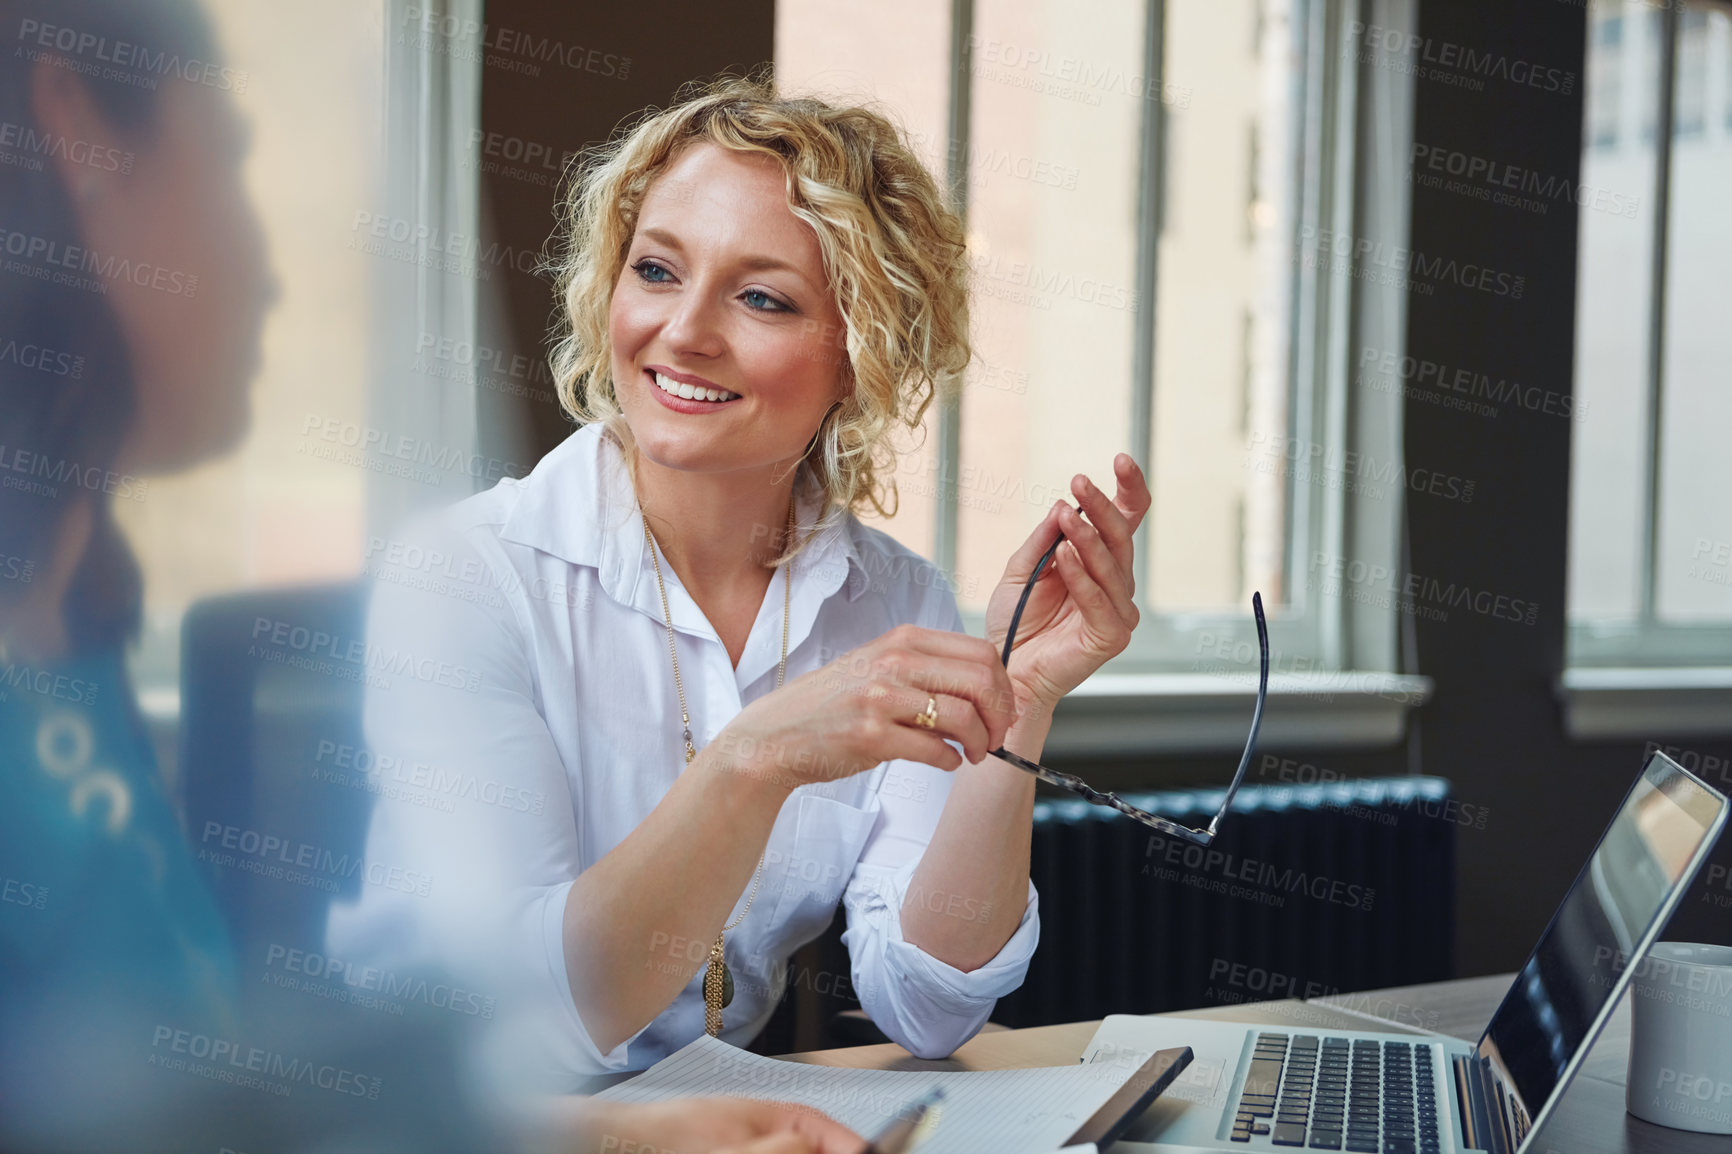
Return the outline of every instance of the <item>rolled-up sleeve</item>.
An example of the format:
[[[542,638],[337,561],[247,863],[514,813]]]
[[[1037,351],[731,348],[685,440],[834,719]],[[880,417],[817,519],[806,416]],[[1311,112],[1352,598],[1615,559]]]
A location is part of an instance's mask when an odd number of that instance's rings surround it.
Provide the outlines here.
[[[987,1021],[998,999],[1018,988],[1023,981],[1039,938],[1038,895],[1030,882],[1027,905],[1017,929],[993,959],[973,971],[963,972],[905,941],[899,916],[918,864],[917,858],[900,868],[859,867],[844,896],[848,928],[842,938],[850,953],[853,982],[864,1010],[887,1036],[919,1058],[944,1058],[975,1035]],[[957,916],[977,915],[980,910],[964,904]]]
[[[878,789],[880,814],[843,896],[848,928],[842,938],[850,954],[853,981],[863,1008],[885,1034],[919,1058],[943,1058],[972,1037],[986,1023],[998,999],[1020,987],[1039,939],[1038,894],[1030,881],[1027,902],[1016,930],[989,962],[973,971],[960,971],[904,939],[900,912],[909,899],[915,873],[940,819],[953,777],[931,765],[901,760],[888,763]],[[965,632],[953,593],[935,587],[915,622],[923,627]],[[992,913],[979,900],[963,895],[915,892],[912,899],[957,917],[985,920]]]

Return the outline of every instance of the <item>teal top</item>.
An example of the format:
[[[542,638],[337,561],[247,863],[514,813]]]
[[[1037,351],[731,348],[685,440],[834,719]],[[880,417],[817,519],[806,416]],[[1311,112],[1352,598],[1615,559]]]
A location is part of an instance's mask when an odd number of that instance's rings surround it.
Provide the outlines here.
[[[452,1037],[395,1023],[341,1023],[291,1010],[263,1021],[240,1012],[239,964],[228,930],[164,787],[119,652],[45,664],[0,661],[0,1149],[353,1149],[424,1154],[495,1148],[457,1089]],[[358,1070],[390,1088],[382,1100],[299,1085],[285,1096],[236,1079],[254,1068],[232,1060],[238,1046],[256,1044],[311,1068]]]
[[[144,1026],[222,1033],[233,1028],[238,997],[236,960],[225,922],[190,851],[136,709],[120,652],[103,652],[55,662],[0,661],[0,1038],[19,1042],[55,1029],[72,1006],[86,1016],[119,1014]]]

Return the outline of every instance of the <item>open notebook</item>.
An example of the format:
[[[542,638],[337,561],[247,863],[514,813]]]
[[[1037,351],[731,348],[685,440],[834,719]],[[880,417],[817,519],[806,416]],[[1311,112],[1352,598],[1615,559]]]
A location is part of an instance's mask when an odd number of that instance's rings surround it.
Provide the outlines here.
[[[934,1085],[942,1086],[945,1097],[929,1138],[919,1145],[920,1154],[969,1154],[986,1149],[1002,1154],[1053,1154],[1140,1069],[1141,1058],[1120,1057],[1072,1066],[986,1071],[921,1072],[847,1069],[801,1064],[758,1056],[704,1035],[635,1078],[598,1093],[597,1098],[626,1102],[650,1102],[689,1096],[739,1096],[808,1105],[869,1138]]]

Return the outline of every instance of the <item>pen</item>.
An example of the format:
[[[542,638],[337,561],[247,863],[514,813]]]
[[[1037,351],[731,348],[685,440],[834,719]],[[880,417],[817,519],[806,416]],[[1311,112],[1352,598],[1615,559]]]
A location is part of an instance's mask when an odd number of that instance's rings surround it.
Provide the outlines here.
[[[928,1114],[944,1098],[942,1087],[935,1087],[907,1107],[869,1142],[864,1154],[903,1154],[910,1149],[916,1134]]]

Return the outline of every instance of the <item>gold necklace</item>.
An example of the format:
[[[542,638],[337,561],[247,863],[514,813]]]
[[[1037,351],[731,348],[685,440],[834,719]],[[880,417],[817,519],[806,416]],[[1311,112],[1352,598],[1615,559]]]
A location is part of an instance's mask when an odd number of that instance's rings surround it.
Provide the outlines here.
[[[732,1002],[735,985],[724,958],[724,937],[726,931],[736,928],[749,912],[760,886],[765,856],[761,854],[746,903],[738,916],[723,926],[711,947],[704,980],[705,1014],[705,1030],[710,1037],[719,1036],[722,1022],[722,1010]],[[696,757],[677,659],[674,636],[656,545],[645,518],[643,522],[645,538],[650,550],[658,582],[676,685],[681,706],[686,765]],[[787,659],[791,575],[784,569],[784,614],[781,654],[776,683],[778,690],[783,684]],[[795,529],[795,505],[791,496],[785,540],[792,541]]]

